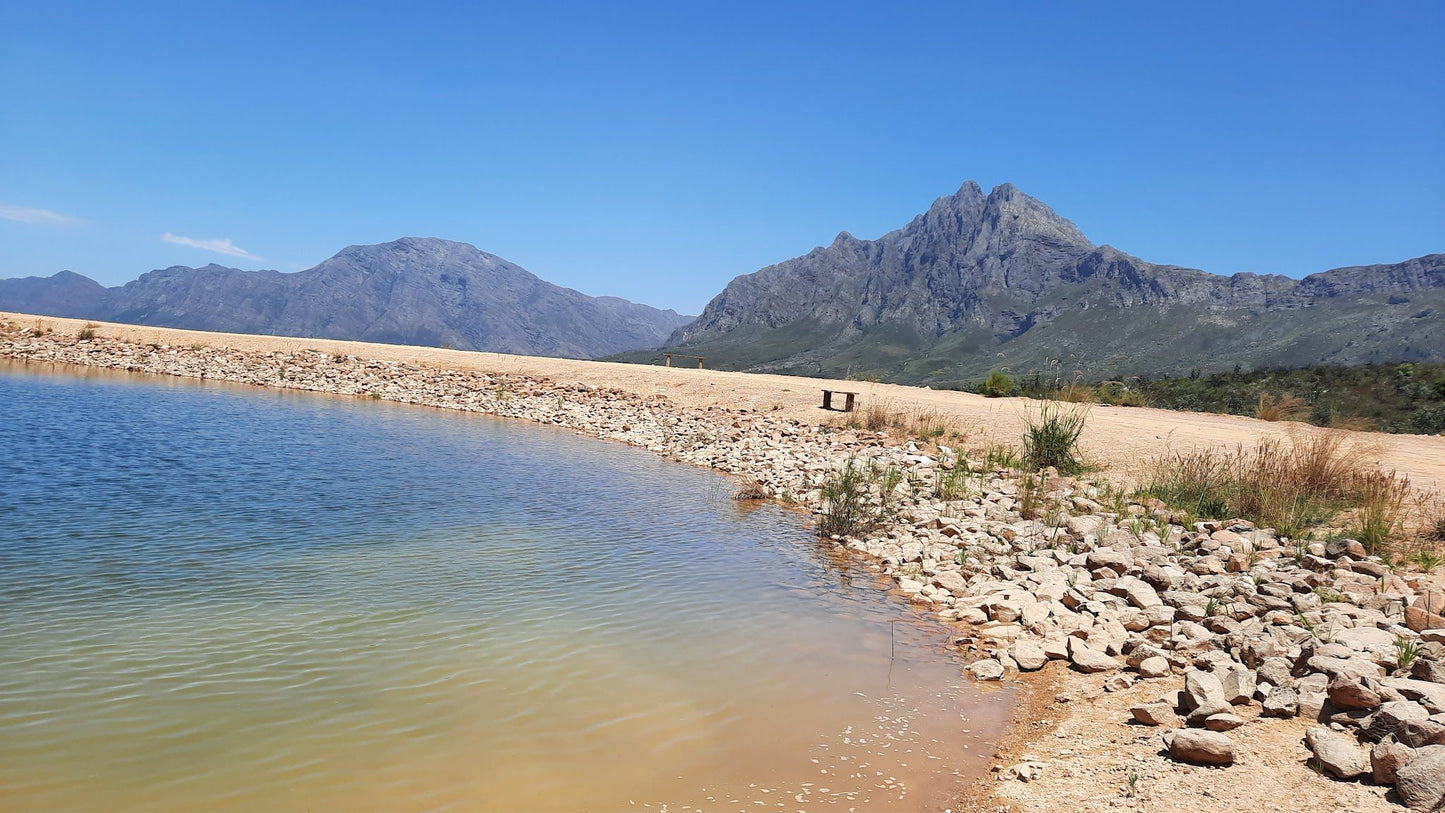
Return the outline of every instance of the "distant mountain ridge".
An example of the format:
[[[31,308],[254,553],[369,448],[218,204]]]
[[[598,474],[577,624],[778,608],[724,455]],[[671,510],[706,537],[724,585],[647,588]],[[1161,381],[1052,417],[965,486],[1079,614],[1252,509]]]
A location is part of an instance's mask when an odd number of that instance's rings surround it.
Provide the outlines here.
[[[937,383],[976,378],[991,369],[1081,371],[1092,376],[1172,373],[1246,366],[1292,366],[1445,359],[1445,254],[1429,255],[1399,263],[1335,269],[1301,279],[1244,273],[1226,277],[1176,266],[1149,263],[1108,246],[1094,246],[1074,224],[1008,183],[986,194],[972,180],[903,227],[870,242],[842,232],[830,245],[733,280],[695,321],[675,331],[665,347],[708,356],[710,366],[828,376],[875,375],[890,381]]]
[[[0,280],[0,310],[215,331],[317,337],[563,357],[588,358],[657,346],[689,317],[612,297],[593,297],[548,283],[514,264],[467,244],[431,238],[405,238],[387,243],[349,247],[310,269],[292,274],[264,270],[251,272],[213,264],[197,268],[176,266],[147,273],[123,286],[108,289],[81,275],[63,271],[52,276]]]

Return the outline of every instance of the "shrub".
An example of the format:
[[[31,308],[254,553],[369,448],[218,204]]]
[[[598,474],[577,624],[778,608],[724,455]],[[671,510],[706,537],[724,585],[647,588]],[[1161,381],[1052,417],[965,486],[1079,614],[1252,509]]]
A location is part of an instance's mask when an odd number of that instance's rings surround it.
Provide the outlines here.
[[[1087,406],[1066,407],[1058,402],[1042,402],[1037,414],[1026,412],[1023,461],[1027,468],[1035,471],[1048,467],[1053,467],[1063,474],[1075,474],[1083,470],[1083,464],[1079,456],[1078,441],[1085,425],[1088,413]]]
[[[1445,555],[1435,550],[1420,549],[1411,557],[1410,562],[1413,566],[1422,572],[1431,572],[1443,564],[1445,564]]]
[[[995,369],[991,371],[981,387],[981,393],[987,397],[1005,397],[1014,394],[1017,389],[1017,385],[1014,379],[1003,371]]]
[[[863,412],[863,426],[870,431],[882,431],[888,428],[894,421],[890,403],[886,399],[885,400],[871,401]]]
[[[902,481],[903,475],[896,467],[881,468],[872,460],[860,465],[854,458],[849,458],[843,468],[828,475],[821,490],[824,506],[818,529],[821,535],[858,535],[868,532],[891,518],[896,510],[893,492]]]
[[[1098,386],[1099,394],[1104,403],[1116,406],[1128,406],[1139,407],[1148,406],[1149,402],[1146,394],[1140,390],[1131,388],[1122,381],[1105,381]]]
[[[82,341],[86,341],[96,338],[95,328],[99,326],[88,322],[77,332],[77,338]]]

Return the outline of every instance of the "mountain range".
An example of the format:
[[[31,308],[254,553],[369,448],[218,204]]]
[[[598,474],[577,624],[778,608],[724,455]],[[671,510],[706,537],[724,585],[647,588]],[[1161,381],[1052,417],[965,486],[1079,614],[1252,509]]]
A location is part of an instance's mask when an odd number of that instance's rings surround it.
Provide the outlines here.
[[[84,276],[66,271],[47,277],[0,280],[0,310],[213,331],[343,339],[585,359],[658,345],[669,333],[692,318],[613,297],[593,297],[548,283],[514,264],[467,244],[431,238],[404,238],[392,242],[348,247],[315,267],[301,272],[248,271],[211,264],[200,268],[177,266],[149,272],[122,287],[107,288]]]
[[[1445,253],[1390,264],[1339,268],[1301,278],[1243,273],[1227,276],[1145,261],[1107,245],[1095,246],[1074,224],[1008,183],[986,193],[971,180],[903,227],[870,241],[842,232],[830,245],[732,280],[695,320],[668,310],[561,288],[468,244],[419,237],[347,248],[313,268],[296,273],[179,266],[153,271],[124,286],[108,288],[74,272],[0,281],[0,310],[209,330],[431,345],[522,354],[653,362],[661,349],[706,356],[708,367],[947,385],[974,380],[995,368],[1093,379],[1279,366],[1445,360]]]
[[[707,305],[698,319],[674,332],[664,348],[707,356],[709,366],[834,377],[863,376],[910,383],[949,383],[977,378],[993,368],[1102,377],[1270,366],[1445,360],[1445,253],[1393,264],[1340,268],[1301,278],[1243,273],[1226,277],[1177,266],[1150,263],[1106,245],[1096,247],[1074,224],[1008,183],[987,193],[970,181],[903,227],[874,240],[860,240],[844,231],[827,247],[737,278]]]

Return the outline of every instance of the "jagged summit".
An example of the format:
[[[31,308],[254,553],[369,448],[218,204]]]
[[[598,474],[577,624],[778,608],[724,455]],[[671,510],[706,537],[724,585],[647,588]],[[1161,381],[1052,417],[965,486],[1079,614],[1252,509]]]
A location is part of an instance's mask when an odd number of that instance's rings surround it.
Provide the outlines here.
[[[1192,269],[1148,263],[1110,246],[1096,246],[1075,225],[1041,201],[1006,182],[987,192],[970,180],[900,228],[869,242],[843,232],[828,246],[735,279],[705,307],[703,315],[668,338],[668,348],[687,349],[731,367],[827,375],[869,373],[900,381],[950,381],[976,376],[995,366],[1080,370],[1092,375],[1152,373],[1227,368],[1236,364],[1296,364],[1445,359],[1445,320],[1428,318],[1445,312],[1445,256],[1432,255],[1389,266],[1338,269],[1301,280],[1250,274],[1223,277]]]

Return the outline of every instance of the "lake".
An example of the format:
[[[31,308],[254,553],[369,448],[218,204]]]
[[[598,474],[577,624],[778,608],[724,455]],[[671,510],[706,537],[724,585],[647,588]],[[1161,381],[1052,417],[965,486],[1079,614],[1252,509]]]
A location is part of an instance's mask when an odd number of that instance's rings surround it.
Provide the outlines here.
[[[0,810],[908,810],[944,806],[963,779],[983,772],[989,746],[1012,712],[1011,694],[970,685],[945,633],[883,589],[876,574],[820,545],[798,513],[733,501],[731,479],[626,446],[521,422],[378,402],[0,361]]]

